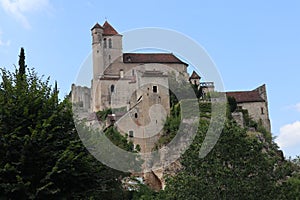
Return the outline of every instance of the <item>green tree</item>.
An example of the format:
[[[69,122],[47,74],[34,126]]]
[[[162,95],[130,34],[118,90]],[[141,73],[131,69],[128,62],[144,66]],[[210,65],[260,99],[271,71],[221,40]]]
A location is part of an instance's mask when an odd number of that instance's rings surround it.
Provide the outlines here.
[[[199,127],[198,132],[192,144],[186,152],[182,155],[180,160],[183,165],[183,170],[179,173],[172,177],[167,178],[165,190],[158,193],[159,194],[142,191],[139,192],[146,192],[138,195],[144,199],[299,199],[300,195],[299,193],[300,179],[299,158],[292,161],[284,160],[276,144],[266,138],[265,134],[260,132],[252,133],[238,126],[233,120],[228,118],[219,140],[211,152],[205,158],[199,158],[199,152],[207,132],[209,125],[209,120],[201,118],[199,122]],[[202,111],[207,106],[201,105]]]
[[[24,48],[21,49],[19,64],[20,68],[13,73],[1,68],[1,75],[2,81],[0,85],[0,199],[42,199],[55,198],[82,199],[86,198],[103,199],[119,199],[126,195],[122,189],[120,179],[125,174],[109,168],[100,163],[90,155],[83,145],[76,131],[73,121],[71,105],[67,98],[62,101],[58,101],[58,94],[57,83],[53,89],[49,84],[49,78],[44,81],[34,70],[28,70],[24,73],[26,66]]]
[[[294,199],[299,193],[299,181],[298,176],[294,175],[296,170],[295,166],[291,162],[282,160],[278,153],[278,147],[273,143],[265,142],[262,134],[249,136],[247,132],[231,121],[227,121],[220,138],[213,150],[204,158],[200,159],[198,154],[205,136],[208,126],[208,122],[204,120],[200,120],[199,131],[193,143],[185,153],[182,158],[182,163],[185,169],[174,177],[168,179],[166,188],[163,194],[166,199],[278,199]],[[278,184],[284,180],[284,185]],[[289,175],[293,177],[288,179]]]
[[[21,77],[25,74],[25,71],[27,66],[25,64],[25,53],[24,48],[21,48],[20,54],[19,57],[19,73]]]
[[[237,108],[237,103],[235,98],[230,96],[228,96],[227,99],[229,105],[230,111],[231,113],[235,111]]]

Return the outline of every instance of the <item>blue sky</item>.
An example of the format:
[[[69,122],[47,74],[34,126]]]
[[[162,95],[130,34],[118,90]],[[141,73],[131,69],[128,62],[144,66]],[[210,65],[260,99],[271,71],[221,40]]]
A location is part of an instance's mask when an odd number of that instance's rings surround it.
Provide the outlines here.
[[[28,66],[36,69],[40,75],[50,76],[53,81],[57,79],[62,96],[69,93],[71,85],[74,81],[81,65],[91,51],[91,45],[90,28],[97,22],[102,23],[107,19],[120,33],[137,28],[150,27],[166,28],[177,31],[191,38],[204,47],[215,63],[222,76],[226,90],[251,90],[264,83],[267,85],[269,104],[273,135],[278,137],[276,141],[284,151],[286,156],[300,155],[300,95],[299,91],[300,81],[300,36],[300,2],[295,1],[231,1],[179,1],[171,0],[159,1],[155,0],[149,1],[103,1],[89,0],[85,1],[47,0],[0,0],[0,67],[13,68],[13,64],[17,64],[20,47],[24,47],[26,52]]]

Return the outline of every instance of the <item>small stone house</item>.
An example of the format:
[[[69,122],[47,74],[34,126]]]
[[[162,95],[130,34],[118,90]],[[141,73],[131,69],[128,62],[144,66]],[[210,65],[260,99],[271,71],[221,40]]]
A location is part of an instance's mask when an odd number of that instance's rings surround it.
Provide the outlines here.
[[[265,84],[253,90],[249,91],[238,91],[226,92],[226,95],[229,96],[234,97],[237,103],[238,108],[248,110],[249,116],[254,120],[257,122],[261,120],[263,125],[266,129],[267,131],[271,132],[271,128],[269,116],[268,103],[266,88]]]

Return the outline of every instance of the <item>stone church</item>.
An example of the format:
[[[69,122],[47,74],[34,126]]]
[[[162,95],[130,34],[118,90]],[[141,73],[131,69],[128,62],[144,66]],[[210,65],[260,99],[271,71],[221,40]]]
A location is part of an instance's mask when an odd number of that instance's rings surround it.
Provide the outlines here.
[[[163,127],[164,120],[170,111],[169,88],[168,75],[172,74],[176,77],[184,77],[188,82],[189,78],[187,71],[188,64],[182,61],[177,57],[170,53],[123,53],[122,48],[122,35],[117,32],[106,20],[102,26],[98,23],[91,29],[92,41],[93,67],[93,77],[91,83],[91,88],[72,85],[72,102],[81,104],[84,109],[91,113],[107,109],[112,108],[114,112],[113,116],[109,116],[115,121],[119,131],[124,134],[128,134],[136,144],[140,144],[142,149],[151,149],[156,138],[151,139],[147,142],[142,142],[143,138],[151,138],[161,131]],[[195,82],[199,83],[200,77],[195,71],[191,77]],[[214,89],[213,85],[208,88]]]
[[[200,82],[200,76],[194,71],[190,77],[187,71],[188,64],[184,62],[171,53],[123,53],[122,46],[122,35],[117,32],[107,21],[102,25],[96,23],[91,30],[92,42],[93,75],[90,88],[72,85],[72,102],[78,104],[87,112],[92,113],[110,108],[115,112],[110,117],[115,123],[121,133],[126,134],[132,139],[135,144],[140,144],[142,151],[146,152],[151,151],[160,131],[162,131],[164,120],[170,111],[169,88],[168,76],[171,74],[176,77],[183,77],[188,82],[199,85],[205,94],[214,90],[214,82]],[[260,98],[252,98],[256,90],[251,95],[247,93],[242,94],[231,92],[226,94],[236,97],[240,106],[247,107],[248,103],[252,103],[249,107],[249,114],[257,118],[256,108],[265,113],[264,121],[269,129],[268,119],[267,100],[265,91],[256,91]],[[251,105],[256,102],[260,104],[254,108]],[[142,139],[149,138],[146,142]],[[247,101],[248,97],[253,100]]]

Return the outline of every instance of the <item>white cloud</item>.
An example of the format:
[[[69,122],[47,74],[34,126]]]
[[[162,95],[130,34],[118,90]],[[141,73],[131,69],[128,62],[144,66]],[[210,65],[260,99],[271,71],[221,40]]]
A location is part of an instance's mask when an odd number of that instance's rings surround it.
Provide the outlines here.
[[[10,46],[10,41],[4,41],[2,38],[2,33],[0,30],[0,47],[3,46]]]
[[[300,103],[299,103],[295,105],[296,110],[299,112],[300,112]]]
[[[300,121],[293,122],[295,123],[285,125],[280,128],[280,132],[277,138],[276,137],[276,141],[281,149],[286,149],[294,147],[299,147],[300,145]]]
[[[6,12],[10,14],[17,20],[22,23],[22,25],[26,28],[30,28],[30,24],[25,14],[27,13],[44,10],[45,9],[48,7],[49,7],[49,1],[47,0],[0,0],[1,5]]]

